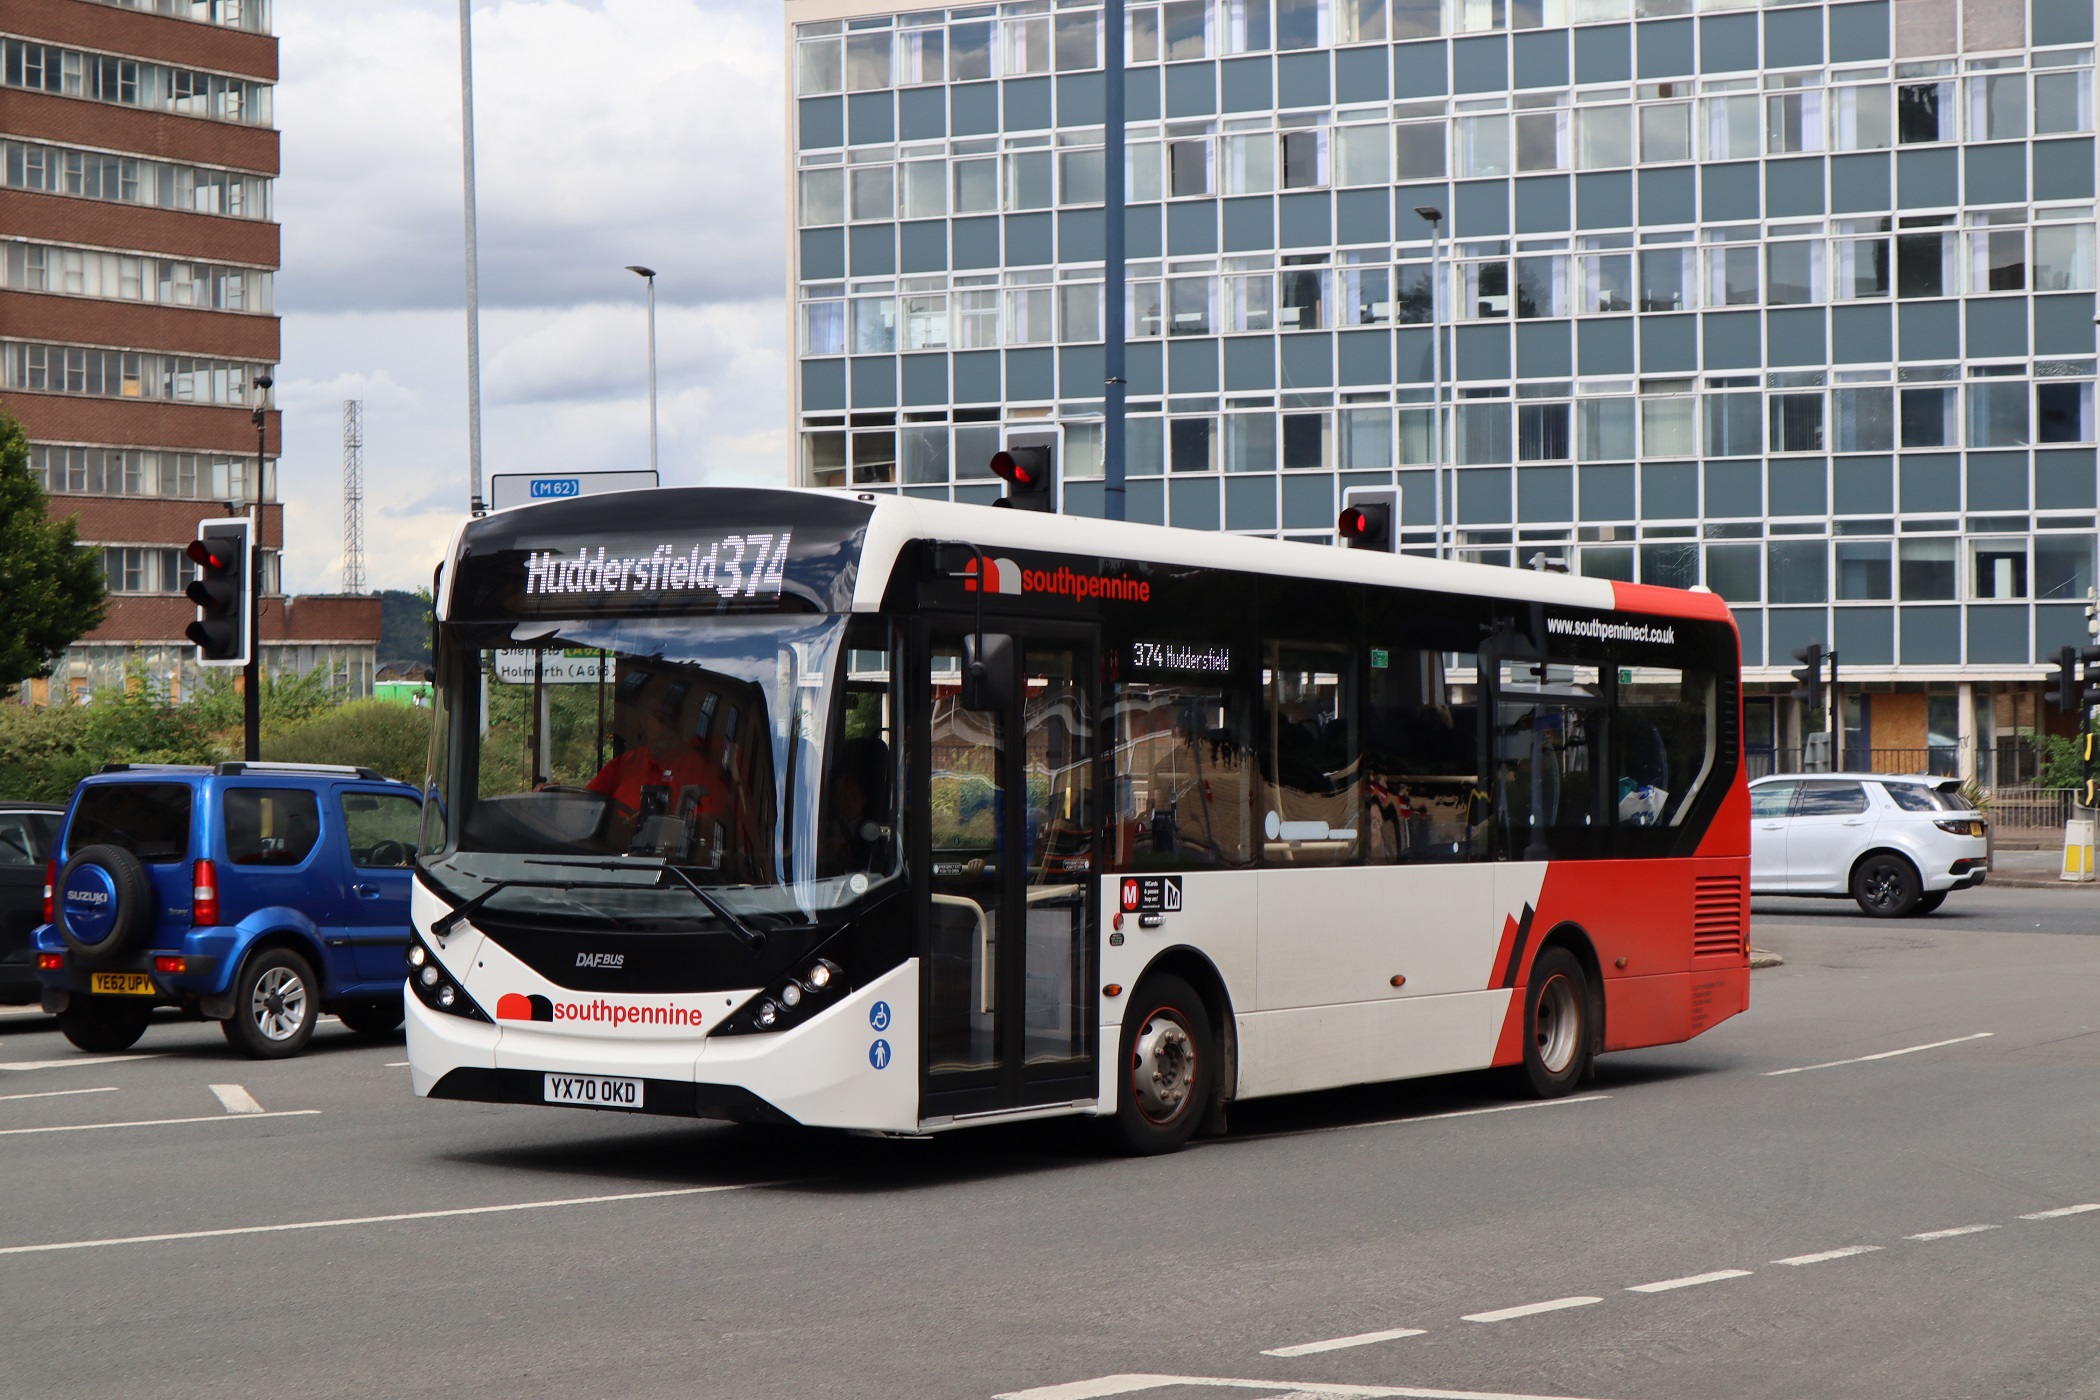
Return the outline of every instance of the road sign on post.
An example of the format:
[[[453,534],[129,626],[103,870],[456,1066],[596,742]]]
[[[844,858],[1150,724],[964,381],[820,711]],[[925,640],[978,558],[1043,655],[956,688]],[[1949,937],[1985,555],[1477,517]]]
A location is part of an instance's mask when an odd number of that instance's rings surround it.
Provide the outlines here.
[[[656,471],[615,471],[593,472],[551,470],[546,472],[497,474],[490,478],[490,509],[499,510],[551,500],[571,499],[585,495],[653,488],[660,484]]]
[[[197,617],[184,631],[198,649],[197,662],[202,665],[234,667],[247,665],[252,648],[250,579],[251,527],[247,517],[201,520],[198,535],[186,548],[185,555],[197,568],[197,578],[186,586],[185,595],[197,605]]]

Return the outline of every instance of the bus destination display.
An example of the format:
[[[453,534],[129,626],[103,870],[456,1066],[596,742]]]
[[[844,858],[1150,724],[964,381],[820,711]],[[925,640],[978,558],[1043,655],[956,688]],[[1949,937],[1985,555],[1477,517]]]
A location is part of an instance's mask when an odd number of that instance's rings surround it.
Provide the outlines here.
[[[693,543],[688,550],[665,542],[641,557],[609,556],[607,548],[579,548],[574,556],[552,551],[532,551],[525,561],[525,593],[529,595],[579,594],[592,595],[628,594],[655,595],[714,592],[724,599],[779,601],[792,530],[725,535],[715,540]]]

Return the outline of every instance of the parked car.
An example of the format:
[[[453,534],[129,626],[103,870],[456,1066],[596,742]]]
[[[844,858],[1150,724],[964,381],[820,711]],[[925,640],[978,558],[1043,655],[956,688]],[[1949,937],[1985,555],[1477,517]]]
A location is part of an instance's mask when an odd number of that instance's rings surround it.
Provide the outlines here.
[[[0,1004],[23,1004],[38,1001],[40,988],[35,969],[34,931],[41,920],[46,867],[56,847],[63,808],[59,805],[22,802],[0,802]]]
[[[386,1035],[402,1024],[410,884],[421,810],[417,790],[365,768],[232,762],[203,766],[112,765],[82,782],[66,810],[60,844],[49,862],[45,922],[36,929],[36,964],[44,1004],[69,1040],[83,1050],[106,1053],[129,1048],[145,1032],[153,1008],[167,1004],[221,1023],[229,1042],[251,1056],[276,1059],[304,1049],[325,1010],[362,1035]]]
[[[1952,892],[1984,884],[1988,861],[1985,818],[1960,794],[1960,781],[1952,778],[1869,774],[1795,774],[1765,777],[1751,783],[1752,893],[1852,897],[1869,916],[1896,917],[1934,912]]]

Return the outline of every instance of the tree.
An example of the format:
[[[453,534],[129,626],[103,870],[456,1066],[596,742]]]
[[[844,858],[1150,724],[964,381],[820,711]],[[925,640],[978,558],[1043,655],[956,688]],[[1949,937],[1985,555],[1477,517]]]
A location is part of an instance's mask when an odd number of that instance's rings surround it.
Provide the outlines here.
[[[17,421],[0,413],[0,597],[8,601],[0,613],[0,693],[11,691],[25,680],[48,675],[53,664],[73,641],[99,624],[107,610],[106,582],[97,552],[79,547],[75,520],[48,518],[48,497],[29,473],[29,445]]]

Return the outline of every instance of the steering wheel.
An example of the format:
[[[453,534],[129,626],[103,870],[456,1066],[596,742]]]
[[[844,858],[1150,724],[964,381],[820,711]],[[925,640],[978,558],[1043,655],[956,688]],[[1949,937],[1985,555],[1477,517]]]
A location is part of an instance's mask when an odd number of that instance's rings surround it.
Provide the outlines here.
[[[413,851],[405,842],[390,839],[376,843],[367,854],[366,860],[370,865],[380,867],[404,867],[411,864]]]

